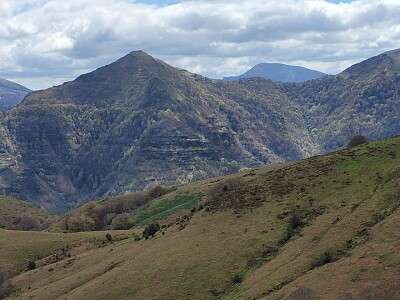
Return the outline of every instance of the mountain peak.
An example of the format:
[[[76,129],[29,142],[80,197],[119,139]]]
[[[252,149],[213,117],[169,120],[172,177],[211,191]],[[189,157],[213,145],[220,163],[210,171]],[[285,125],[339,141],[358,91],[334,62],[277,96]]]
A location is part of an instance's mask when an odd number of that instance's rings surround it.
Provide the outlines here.
[[[325,75],[324,73],[306,68],[298,66],[294,66],[278,63],[261,63],[256,65],[248,71],[243,74],[238,76],[225,77],[222,79],[230,81],[237,80],[243,78],[260,77],[264,78],[269,79],[276,82],[278,81],[285,82],[300,82],[321,77]]]

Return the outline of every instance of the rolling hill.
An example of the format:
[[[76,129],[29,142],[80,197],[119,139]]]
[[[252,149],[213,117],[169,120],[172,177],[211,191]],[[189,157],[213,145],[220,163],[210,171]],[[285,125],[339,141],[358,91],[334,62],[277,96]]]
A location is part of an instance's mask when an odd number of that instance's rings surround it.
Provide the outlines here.
[[[159,197],[130,212],[132,217],[140,220],[130,233],[120,231],[125,235],[111,243],[99,243],[104,232],[86,232],[87,240],[81,244],[70,241],[64,256],[55,261],[41,254],[48,244],[36,254],[39,259],[37,269],[23,272],[11,279],[11,299],[253,299],[398,299],[400,291],[398,287],[400,254],[397,250],[400,245],[399,229],[400,137],[386,140],[303,160],[295,163],[281,164],[254,169],[223,177],[177,186],[166,191]],[[81,239],[84,233],[43,233],[37,232],[34,239]],[[154,237],[140,238],[145,224],[157,222],[162,226]],[[116,198],[96,203],[89,203],[82,207],[80,213],[90,217],[90,210],[97,205],[125,200]],[[21,240],[24,233],[0,230],[0,240]],[[181,206],[175,198],[201,196],[181,211],[170,209]],[[35,241],[27,239],[22,248],[30,248]],[[10,262],[8,253],[0,258],[0,263]],[[25,254],[18,261],[32,259]],[[156,209],[164,206],[162,216]],[[98,233],[92,244],[89,239]],[[10,243],[2,243],[3,248]]]
[[[175,68],[141,51],[133,52],[115,62],[57,87],[30,93],[23,102],[0,117],[0,192],[7,194],[13,194],[37,204],[52,212],[61,213],[91,199],[104,198],[155,186],[189,182],[228,174],[244,168],[252,168],[267,164],[292,161],[343,148],[351,136],[362,133],[371,139],[383,139],[400,133],[399,94],[400,50],[394,50],[369,59],[353,66],[339,74],[299,83],[275,83],[259,77],[230,82],[221,80],[216,81]]]
[[[22,230],[26,231],[31,230],[40,230],[48,227],[50,223],[54,217],[44,210],[28,202],[23,201],[9,196],[0,196],[0,228],[7,229]]]
[[[298,66],[294,66],[278,63],[261,63],[256,65],[249,70],[242,74],[237,76],[224,77],[223,80],[232,81],[247,78],[261,77],[267,79],[269,79],[275,82],[287,82],[296,83],[319,78],[324,76],[328,74]]]
[[[21,102],[22,100],[31,90],[23,86],[10,81],[5,79],[0,79],[0,111],[5,110]]]

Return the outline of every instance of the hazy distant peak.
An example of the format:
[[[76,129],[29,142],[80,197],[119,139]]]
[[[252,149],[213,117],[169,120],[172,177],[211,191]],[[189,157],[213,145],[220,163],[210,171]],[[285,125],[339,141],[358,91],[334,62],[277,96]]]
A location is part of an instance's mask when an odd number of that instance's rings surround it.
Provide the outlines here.
[[[0,110],[3,110],[8,108],[21,102],[25,95],[32,91],[31,90],[23,86],[8,80],[0,78]]]
[[[260,77],[264,78],[269,79],[276,82],[278,81],[285,82],[300,82],[304,81],[318,78],[323,76],[327,74],[321,72],[309,69],[304,67],[288,65],[279,63],[261,63],[256,65],[248,71],[243,74],[238,76],[225,77],[222,79],[230,81],[237,80],[243,78]]]

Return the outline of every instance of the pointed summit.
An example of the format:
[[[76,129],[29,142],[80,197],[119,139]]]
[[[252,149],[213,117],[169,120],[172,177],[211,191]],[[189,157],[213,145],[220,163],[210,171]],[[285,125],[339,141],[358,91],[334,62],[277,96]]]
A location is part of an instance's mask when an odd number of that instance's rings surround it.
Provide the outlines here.
[[[166,78],[170,78],[180,73],[176,69],[140,50],[138,51],[133,51],[123,57],[112,63],[99,68],[89,73],[81,75],[73,81],[48,89],[44,93],[48,95],[44,98],[42,93],[32,93],[25,101],[26,104],[43,102],[44,99],[63,103],[72,101],[82,103],[110,104],[121,99],[134,98],[138,95],[143,88],[147,86],[150,81],[153,77]]]

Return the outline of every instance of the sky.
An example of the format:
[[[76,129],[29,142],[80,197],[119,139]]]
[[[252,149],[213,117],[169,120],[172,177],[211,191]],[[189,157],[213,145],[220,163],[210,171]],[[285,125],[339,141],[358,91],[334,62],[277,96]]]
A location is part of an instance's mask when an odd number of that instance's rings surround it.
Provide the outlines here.
[[[400,0],[362,0],[346,1],[300,0],[182,0],[0,0],[0,77],[12,80],[33,89],[42,89],[57,85],[112,62],[134,50],[142,50],[174,66],[212,78],[241,74],[256,64],[264,62],[277,62],[303,66],[331,74],[336,74],[353,64],[392,49],[400,48]]]

